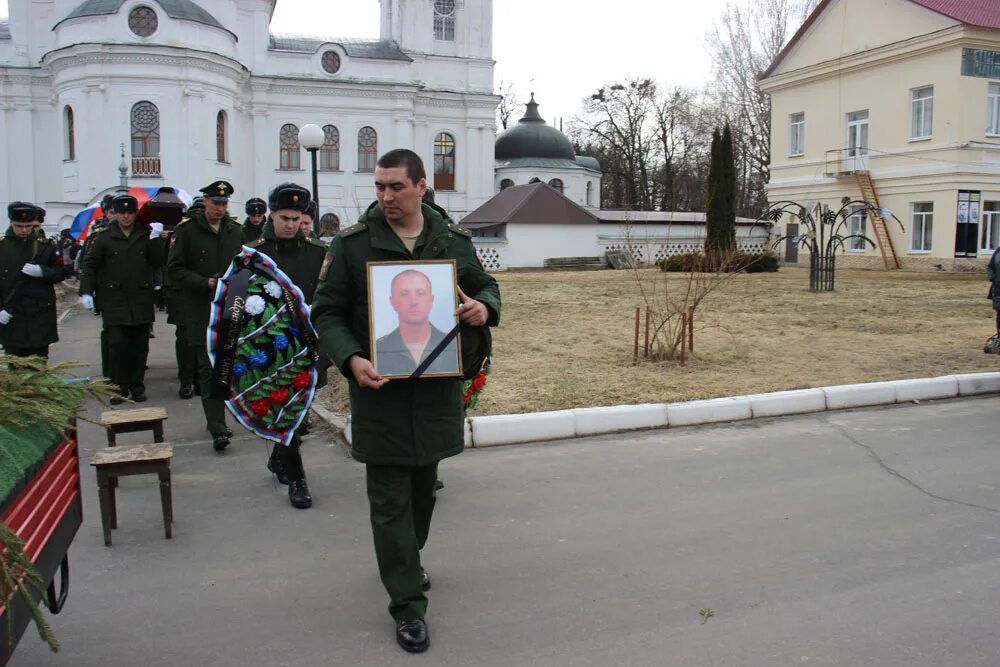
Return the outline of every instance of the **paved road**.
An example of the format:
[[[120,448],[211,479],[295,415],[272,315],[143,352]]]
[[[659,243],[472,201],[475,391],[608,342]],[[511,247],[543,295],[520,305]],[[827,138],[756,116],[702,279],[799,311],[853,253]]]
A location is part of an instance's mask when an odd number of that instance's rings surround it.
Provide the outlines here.
[[[170,328],[158,322],[149,386],[151,403],[169,408],[168,438],[175,443],[175,538],[163,540],[155,480],[123,479],[120,495],[120,525],[110,549],[102,545],[95,485],[89,468],[84,471],[85,522],[71,550],[72,585],[66,610],[52,621],[64,649],[54,656],[28,633],[11,663],[16,667],[428,665],[450,666],[761,665],[995,666],[1000,663],[1000,463],[998,398],[992,397],[472,451],[442,465],[445,483],[424,561],[434,579],[429,617],[433,645],[425,656],[409,656],[396,648],[373,558],[361,467],[324,436],[311,436],[304,450],[316,506],[294,511],[266,473],[264,444],[243,434],[222,457],[212,452],[197,403],[177,401],[170,371]],[[82,314],[68,319],[56,357],[94,359],[98,318]],[[87,424],[80,429],[83,457],[102,445],[102,434]],[[699,610],[715,611],[704,623]]]

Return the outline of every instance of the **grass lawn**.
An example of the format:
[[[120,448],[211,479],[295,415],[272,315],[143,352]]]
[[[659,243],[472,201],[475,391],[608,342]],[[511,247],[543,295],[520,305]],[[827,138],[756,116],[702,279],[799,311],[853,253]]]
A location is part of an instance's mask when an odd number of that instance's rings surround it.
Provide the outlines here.
[[[519,272],[496,274],[503,298],[502,326],[494,330],[494,365],[474,415],[527,412],[589,406],[676,401],[851,383],[1000,370],[1000,356],[983,354],[982,347],[995,328],[985,275],[838,270],[836,293],[809,293],[807,269],[784,267],[777,274],[743,274],[732,276],[706,298],[696,314],[695,351],[684,367],[673,361],[632,363],[632,348],[635,307],[642,305],[635,274],[629,271]],[[320,403],[337,412],[347,412],[346,382],[335,373],[330,386],[319,394]],[[646,270],[639,273],[645,282],[668,279],[676,289],[685,283],[685,275]]]

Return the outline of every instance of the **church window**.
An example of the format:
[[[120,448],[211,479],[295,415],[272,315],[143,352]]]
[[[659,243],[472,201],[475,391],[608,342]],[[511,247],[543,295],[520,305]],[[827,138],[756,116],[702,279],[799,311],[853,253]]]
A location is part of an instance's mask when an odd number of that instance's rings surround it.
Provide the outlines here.
[[[225,111],[220,110],[217,115],[216,139],[217,151],[217,161],[224,163],[228,162],[227,157],[227,117]]]
[[[153,35],[156,31],[158,27],[158,19],[155,11],[149,7],[145,6],[138,6],[131,10],[128,17],[128,24],[131,31],[136,35],[140,37],[147,38]]]
[[[434,0],[434,15],[433,19],[434,35],[435,39],[445,41],[455,41],[455,15],[456,9],[455,0]]]
[[[158,109],[153,103],[146,101],[136,103],[132,108],[131,115],[131,141],[133,174],[137,176],[142,175],[160,175],[160,122]]]
[[[335,74],[340,70],[341,64],[341,60],[339,54],[332,50],[328,50],[323,55],[321,59],[321,63],[323,70],[329,74]]]
[[[501,180],[500,186],[500,190],[502,191],[510,187],[514,186],[514,180],[507,178]]]
[[[64,110],[65,138],[65,160],[75,160],[75,136],[74,113],[72,107],[67,105]]]
[[[588,181],[586,185],[586,206],[592,206],[593,187],[593,183]]]
[[[434,144],[434,186],[436,190],[455,190],[455,173],[456,169],[455,140],[451,134],[443,132],[437,135]]]
[[[564,184],[562,180],[557,178],[549,180],[548,185],[562,194],[564,191]]]
[[[322,171],[338,171],[340,168],[340,158],[339,131],[334,125],[326,125],[323,127],[324,137],[324,143],[319,150],[319,169]]]
[[[358,172],[374,172],[376,165],[378,155],[377,140],[377,132],[372,128],[367,126],[358,131]]]
[[[279,143],[279,169],[284,170],[300,170],[300,153],[301,153],[298,135],[299,130],[297,126],[293,124],[285,124],[280,128]]]

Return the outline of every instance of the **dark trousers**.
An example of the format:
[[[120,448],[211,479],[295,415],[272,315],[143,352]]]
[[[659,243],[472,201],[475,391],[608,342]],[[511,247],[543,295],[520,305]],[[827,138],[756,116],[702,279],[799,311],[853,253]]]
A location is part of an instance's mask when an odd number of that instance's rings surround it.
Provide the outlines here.
[[[101,375],[110,379],[111,375],[111,371],[108,361],[110,357],[108,342],[108,333],[107,328],[102,328],[100,336],[101,366]]]
[[[175,356],[178,369],[178,379],[182,385],[194,385],[198,380],[198,372],[197,349],[188,345],[186,329],[183,325],[178,325],[175,329]]]
[[[420,551],[427,541],[435,500],[434,484],[437,478],[437,463],[420,467],[366,465],[367,490],[370,506],[370,518],[380,576],[390,598],[389,612],[397,622],[424,618],[428,602],[421,588]]]
[[[49,356],[49,346],[34,347],[30,348],[20,347],[4,346],[4,352],[9,356],[19,357],[40,356],[46,358]]]
[[[302,440],[295,435],[288,446],[278,444],[274,444],[274,455],[281,463],[287,474],[289,480],[294,481],[305,478],[300,449]]]
[[[214,438],[228,431],[225,419],[225,401],[209,398],[211,391],[212,367],[207,350],[207,346],[199,346],[194,348],[197,362],[197,374],[201,395],[202,405],[206,420],[206,427]]]
[[[145,392],[144,378],[149,346],[149,323],[130,326],[107,326],[109,379],[114,383],[135,393]]]

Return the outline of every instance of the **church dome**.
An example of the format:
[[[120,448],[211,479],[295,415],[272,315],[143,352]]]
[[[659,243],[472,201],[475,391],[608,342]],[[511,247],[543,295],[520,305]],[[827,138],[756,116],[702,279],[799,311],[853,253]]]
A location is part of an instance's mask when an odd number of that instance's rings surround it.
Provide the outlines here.
[[[211,14],[191,0],[157,0],[157,3],[170,18],[192,21],[225,30],[224,26]],[[126,0],[85,0],[60,22],[76,18],[116,14],[121,8]]]
[[[575,152],[569,139],[557,129],[548,125],[538,112],[538,106],[532,94],[531,99],[526,106],[526,113],[514,127],[508,129],[499,135],[495,143],[495,160],[505,160],[524,158],[548,158],[574,160]]]

